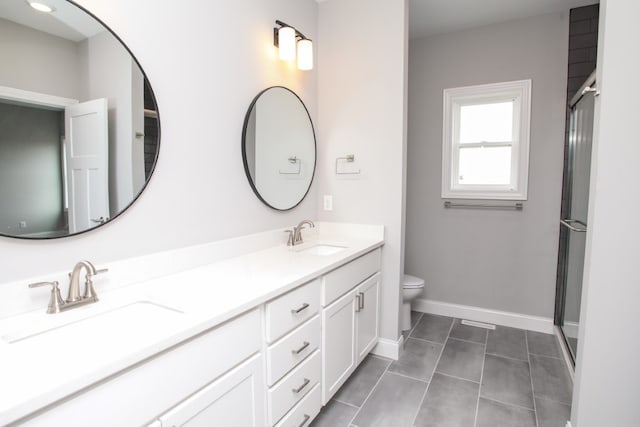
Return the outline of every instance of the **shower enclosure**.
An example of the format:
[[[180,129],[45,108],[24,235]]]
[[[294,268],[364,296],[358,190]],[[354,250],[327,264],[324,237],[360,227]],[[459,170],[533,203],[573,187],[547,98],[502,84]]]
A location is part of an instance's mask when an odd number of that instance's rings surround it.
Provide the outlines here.
[[[560,238],[558,272],[558,278],[556,296],[555,323],[561,330],[574,363],[577,356],[578,333],[580,325],[580,310],[584,264],[586,236],[588,228],[588,206],[594,112],[594,101],[597,94],[595,87],[595,71],[570,102],[570,118],[569,137],[565,161],[562,215],[560,221]]]

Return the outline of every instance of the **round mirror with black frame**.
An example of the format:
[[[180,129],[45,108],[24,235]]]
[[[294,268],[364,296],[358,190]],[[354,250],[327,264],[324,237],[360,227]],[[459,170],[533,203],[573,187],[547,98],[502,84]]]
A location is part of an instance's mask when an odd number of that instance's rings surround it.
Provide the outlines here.
[[[0,234],[7,237],[30,239],[51,239],[84,233],[102,225],[120,215],[133,204],[147,185],[154,169],[159,152],[160,126],[156,100],[145,74],[134,56],[122,41],[103,23],[83,8],[68,0],[45,0],[41,1],[50,11],[35,10],[26,0],[3,0],[0,4],[0,54],[3,62],[0,72]]]
[[[245,116],[242,140],[242,153],[245,172],[252,188],[259,199],[269,207],[282,211],[293,209],[301,202],[309,191],[313,180],[316,164],[316,140],[312,121],[306,106],[296,93],[285,87],[275,86],[261,91],[253,100]]]

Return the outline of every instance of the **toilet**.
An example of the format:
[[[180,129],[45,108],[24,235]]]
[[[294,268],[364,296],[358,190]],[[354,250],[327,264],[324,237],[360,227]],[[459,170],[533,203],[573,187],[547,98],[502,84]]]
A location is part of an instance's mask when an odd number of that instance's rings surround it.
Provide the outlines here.
[[[411,302],[422,293],[424,286],[424,280],[420,278],[406,274],[404,274],[402,282],[402,291],[403,305],[401,311],[401,316],[400,320],[401,328],[403,331],[411,329]]]

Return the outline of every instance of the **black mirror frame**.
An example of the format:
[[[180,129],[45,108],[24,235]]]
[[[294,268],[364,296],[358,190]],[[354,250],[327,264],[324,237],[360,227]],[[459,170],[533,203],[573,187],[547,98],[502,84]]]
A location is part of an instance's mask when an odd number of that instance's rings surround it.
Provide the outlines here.
[[[99,224],[94,227],[74,233],[60,236],[40,237],[27,237],[16,235],[10,235],[0,232],[0,236],[9,238],[18,239],[25,241],[36,241],[59,239],[81,235],[98,229],[110,223],[127,211],[135,203],[145,190],[152,178],[156,168],[159,156],[161,141],[161,122],[157,99],[147,75],[136,57],[129,48],[117,34],[99,18],[82,6],[72,0],[65,0],[82,11],[102,25],[122,46],[131,57],[140,70],[147,85],[152,99],[156,107],[158,136],[157,139],[157,147],[153,163],[149,173],[149,177],[136,195],[122,210],[103,223]]]
[[[299,205],[306,197],[310,190],[314,180],[317,167],[317,140],[314,125],[308,110],[305,104],[299,96],[295,92],[288,88],[283,86],[271,86],[259,92],[253,99],[245,115],[242,132],[241,145],[242,156],[244,169],[246,176],[253,191],[260,201],[272,209],[283,212],[290,211]],[[256,103],[262,94],[274,88],[278,88],[285,89],[296,97],[304,108],[309,120],[313,136],[314,148],[314,164],[310,182],[304,194],[294,205],[288,208],[278,208],[273,206],[262,197],[255,185],[251,176],[248,165],[246,149],[246,137],[247,129],[250,117]]]

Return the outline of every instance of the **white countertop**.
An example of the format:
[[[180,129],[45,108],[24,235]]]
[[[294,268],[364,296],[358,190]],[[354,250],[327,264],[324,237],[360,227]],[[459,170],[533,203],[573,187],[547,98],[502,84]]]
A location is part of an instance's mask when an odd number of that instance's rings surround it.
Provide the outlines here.
[[[369,235],[368,234],[331,236],[327,239],[324,235],[304,244],[308,246],[318,243],[336,244],[347,248],[331,255],[317,255],[297,252],[281,245],[117,289],[101,295],[98,303],[51,315],[45,313],[46,308],[0,320],[0,426],[10,423],[120,371],[257,306],[382,245],[382,233]],[[70,324],[73,329],[73,336],[62,326]],[[100,276],[93,279],[98,285]],[[45,328],[48,332],[36,334]]]

